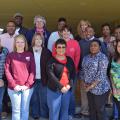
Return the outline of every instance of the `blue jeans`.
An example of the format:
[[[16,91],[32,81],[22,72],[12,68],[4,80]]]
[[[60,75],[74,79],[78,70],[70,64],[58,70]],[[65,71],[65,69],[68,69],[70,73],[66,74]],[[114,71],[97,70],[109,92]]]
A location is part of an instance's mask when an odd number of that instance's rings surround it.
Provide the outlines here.
[[[0,87],[0,120],[1,120],[2,107],[3,95],[4,95],[5,87]]]
[[[113,113],[114,119],[118,119],[119,120],[120,118],[120,101],[118,101],[114,96],[113,99]]]
[[[68,120],[68,113],[70,98],[71,91],[69,91],[66,93],[64,93],[64,94],[59,91],[55,92],[51,90],[48,88],[47,91],[47,101],[49,109],[49,120]]]
[[[41,81],[36,80],[35,87],[34,85],[34,89],[31,99],[31,105],[30,103],[31,107],[31,113],[33,118],[38,117],[48,118],[49,113],[47,103],[47,87],[42,85]]]
[[[71,94],[70,99],[69,111],[69,115],[74,116],[75,112],[76,102],[75,98],[75,94],[76,84],[78,76],[76,75],[74,80]]]
[[[17,92],[8,88],[8,94],[9,94],[12,105],[12,120],[28,120],[29,118],[29,105],[31,97],[33,92],[33,88],[29,89],[26,90],[21,92]]]
[[[113,101],[113,117],[114,119],[118,119],[118,111],[116,103]]]

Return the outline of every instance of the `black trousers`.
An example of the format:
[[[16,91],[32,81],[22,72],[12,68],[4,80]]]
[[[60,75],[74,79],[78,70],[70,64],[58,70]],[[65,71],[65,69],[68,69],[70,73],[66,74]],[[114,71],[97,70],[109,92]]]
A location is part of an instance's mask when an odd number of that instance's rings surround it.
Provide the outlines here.
[[[3,98],[3,112],[7,112],[7,113],[11,112],[11,110],[9,106],[8,107],[8,102],[10,102],[10,99],[8,95],[7,88],[5,85],[5,92]]]
[[[90,92],[87,93],[88,101],[89,110],[90,116],[90,120],[108,120],[107,115],[105,109],[105,105],[108,97],[109,91],[101,95],[95,95]]]

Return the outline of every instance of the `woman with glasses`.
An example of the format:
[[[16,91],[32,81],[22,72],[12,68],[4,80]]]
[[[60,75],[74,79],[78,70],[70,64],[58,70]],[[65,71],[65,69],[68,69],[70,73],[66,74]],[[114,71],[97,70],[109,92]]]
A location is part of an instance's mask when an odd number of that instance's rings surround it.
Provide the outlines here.
[[[48,84],[47,95],[47,101],[49,109],[49,119],[52,120],[68,120],[68,113],[70,98],[71,91],[75,74],[75,68],[74,63],[71,58],[66,56],[66,44],[65,40],[61,39],[58,39],[55,44],[55,50],[56,54],[54,53],[52,57],[49,61],[47,65]]]

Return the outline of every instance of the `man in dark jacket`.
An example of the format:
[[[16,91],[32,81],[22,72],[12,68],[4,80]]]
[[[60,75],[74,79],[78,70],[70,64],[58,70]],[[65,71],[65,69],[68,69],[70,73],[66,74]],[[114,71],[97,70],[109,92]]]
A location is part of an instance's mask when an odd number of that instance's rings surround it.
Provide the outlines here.
[[[14,14],[13,18],[16,24],[16,29],[15,33],[18,34],[23,34],[25,37],[28,30],[27,28],[23,27],[23,15],[21,13],[17,13],[15,14]]]

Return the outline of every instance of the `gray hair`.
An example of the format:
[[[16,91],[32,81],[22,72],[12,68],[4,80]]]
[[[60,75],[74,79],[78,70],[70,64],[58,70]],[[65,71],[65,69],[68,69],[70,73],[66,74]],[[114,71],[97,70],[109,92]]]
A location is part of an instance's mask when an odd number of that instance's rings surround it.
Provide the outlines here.
[[[41,19],[41,20],[44,24],[45,25],[46,25],[46,21],[45,17],[38,15],[34,17],[34,24],[36,24],[37,19]]]

